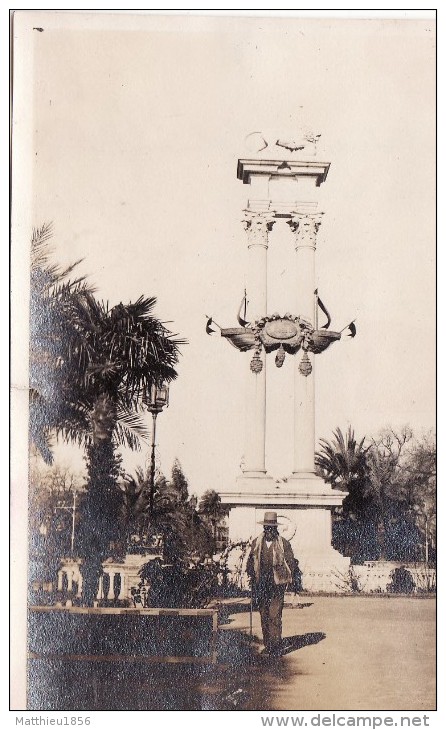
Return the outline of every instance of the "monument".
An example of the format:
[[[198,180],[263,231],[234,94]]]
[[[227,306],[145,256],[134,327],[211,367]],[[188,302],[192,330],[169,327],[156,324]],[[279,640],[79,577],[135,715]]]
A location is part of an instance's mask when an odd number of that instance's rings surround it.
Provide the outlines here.
[[[222,328],[219,334],[242,353],[246,372],[246,429],[244,463],[234,488],[220,492],[222,502],[229,507],[229,538],[232,542],[253,537],[261,530],[258,523],[266,509],[278,511],[284,536],[290,540],[301,569],[304,589],[317,591],[336,590],[340,576],[347,572],[350,561],[335,551],[331,544],[331,513],[333,508],[341,505],[346,494],[330,487],[315,472],[315,357],[341,338],[341,333],[329,330],[329,315],[323,328],[318,326],[318,309],[321,305],[316,289],[315,258],[318,231],[324,214],[319,210],[318,193],[328,174],[331,163],[318,161],[317,148],[320,135],[305,130],[290,138],[253,132],[246,139],[248,155],[238,160],[237,177],[249,188],[243,221],[247,237],[248,263],[246,278],[249,303],[238,315],[239,327]],[[294,452],[292,473],[279,483],[266,471],[265,456],[267,383],[267,367],[282,366],[287,355],[294,358],[293,408],[294,412]],[[288,293],[289,310],[281,313],[268,311],[268,248],[276,226],[290,226],[295,250],[294,284]]]

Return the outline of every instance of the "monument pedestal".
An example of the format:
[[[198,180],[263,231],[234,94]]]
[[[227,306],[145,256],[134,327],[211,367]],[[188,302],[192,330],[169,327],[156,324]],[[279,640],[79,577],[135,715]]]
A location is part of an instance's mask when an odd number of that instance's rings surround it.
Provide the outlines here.
[[[331,546],[331,509],[342,504],[345,493],[332,489],[313,473],[292,474],[287,482],[277,486],[271,478],[257,479],[241,476],[237,481],[238,491],[228,492],[220,492],[222,503],[230,507],[229,520],[229,541],[234,542],[253,538],[262,532],[262,527],[259,523],[268,509],[276,511],[284,529],[279,530],[290,542],[302,573],[302,585],[304,590],[319,592],[336,592],[342,588],[342,577],[349,569],[350,559],[342,556]],[[268,488],[260,489],[266,483]]]

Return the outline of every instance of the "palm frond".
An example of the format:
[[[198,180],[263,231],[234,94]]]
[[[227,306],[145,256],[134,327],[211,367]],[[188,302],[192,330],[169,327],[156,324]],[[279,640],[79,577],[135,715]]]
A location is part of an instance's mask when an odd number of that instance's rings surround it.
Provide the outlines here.
[[[117,420],[114,433],[114,439],[116,444],[120,446],[126,446],[133,450],[141,450],[141,441],[148,442],[150,436],[150,432],[144,422],[138,414],[124,409],[120,402],[117,407]]]

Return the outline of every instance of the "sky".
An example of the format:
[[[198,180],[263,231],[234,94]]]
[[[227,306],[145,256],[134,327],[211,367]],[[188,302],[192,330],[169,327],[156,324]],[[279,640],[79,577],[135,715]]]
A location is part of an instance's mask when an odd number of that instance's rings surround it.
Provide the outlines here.
[[[206,314],[223,326],[234,326],[246,276],[246,235],[240,220],[250,192],[236,177],[237,158],[246,156],[243,140],[252,131],[292,130],[304,122],[320,133],[324,159],[332,164],[319,194],[325,216],[319,233],[316,260],[318,290],[332,317],[332,329],[340,329],[355,318],[358,336],[341,340],[316,359],[316,438],[329,438],[334,428],[352,425],[358,437],[376,435],[383,427],[410,424],[418,434],[435,427],[435,32],[433,20],[383,20],[213,17],[77,16],[42,13],[24,17],[21,31],[28,45],[29,145],[32,155],[29,191],[32,225],[54,222],[54,258],[63,265],[82,258],[79,268],[97,288],[97,296],[114,304],[136,300],[140,295],[157,296],[156,314],[172,331],[187,339],[170,392],[170,407],[157,418],[157,464],[168,475],[175,457],[179,458],[193,493],[234,488],[244,450],[244,384],[247,361],[223,339],[205,335]],[[292,357],[280,371],[268,363],[267,467],[276,479],[290,473],[292,461]],[[287,291],[292,299],[289,265],[291,244],[285,233],[273,230],[270,239],[270,303],[286,311]],[[149,444],[140,453],[123,455],[126,470],[148,462]],[[83,463],[76,451],[58,447],[57,458],[76,466]]]

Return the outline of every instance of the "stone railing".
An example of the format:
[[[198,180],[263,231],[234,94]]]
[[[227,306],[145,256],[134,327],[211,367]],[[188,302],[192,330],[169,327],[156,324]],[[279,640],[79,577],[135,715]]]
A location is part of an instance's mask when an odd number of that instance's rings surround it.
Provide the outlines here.
[[[336,576],[339,589],[342,592],[380,593],[419,593],[436,592],[436,569],[427,567],[423,564],[412,564],[389,561],[367,561],[362,565],[352,565],[347,573],[343,573]]]
[[[139,572],[142,566],[150,560],[162,556],[158,553],[151,555],[127,554],[122,563],[109,559],[103,562],[103,573],[100,577],[96,600],[121,601],[131,600],[131,595],[132,588],[136,588],[140,582]],[[49,595],[63,596],[63,604],[69,606],[74,599],[80,599],[82,595],[82,575],[80,570],[81,560],[68,558],[62,560],[60,568],[57,574],[57,584],[51,583],[33,584],[34,591]]]

